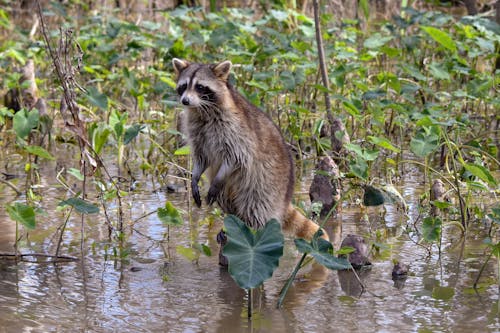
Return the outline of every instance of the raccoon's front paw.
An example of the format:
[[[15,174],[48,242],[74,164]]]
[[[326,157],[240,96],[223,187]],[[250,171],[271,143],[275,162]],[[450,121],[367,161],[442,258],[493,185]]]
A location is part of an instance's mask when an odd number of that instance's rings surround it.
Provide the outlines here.
[[[201,199],[199,191],[199,187],[198,187],[197,183],[192,182],[191,185],[192,191],[192,195],[196,205],[199,209],[201,206]]]
[[[221,190],[222,186],[222,184],[211,184],[206,199],[206,201],[208,205],[212,205],[216,200]]]

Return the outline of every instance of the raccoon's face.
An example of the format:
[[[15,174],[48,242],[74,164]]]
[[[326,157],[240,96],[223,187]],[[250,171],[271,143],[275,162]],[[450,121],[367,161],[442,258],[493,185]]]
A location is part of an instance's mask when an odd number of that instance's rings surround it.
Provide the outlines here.
[[[227,90],[227,80],[232,65],[230,61],[226,61],[216,64],[192,64],[184,60],[173,58],[173,66],[177,76],[177,91],[180,101],[184,106],[194,108],[200,108],[204,110],[211,109],[218,106]]]

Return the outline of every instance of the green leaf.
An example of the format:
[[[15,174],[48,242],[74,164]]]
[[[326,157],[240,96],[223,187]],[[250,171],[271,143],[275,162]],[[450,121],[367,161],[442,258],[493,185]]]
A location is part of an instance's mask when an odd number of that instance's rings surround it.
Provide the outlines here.
[[[349,164],[349,169],[352,174],[361,179],[366,180],[368,177],[368,166],[366,162],[362,157],[358,156],[357,155],[355,159],[350,161]]]
[[[384,204],[387,201],[385,196],[382,190],[379,189],[370,185],[366,185],[364,188],[363,204],[366,206],[376,206]]]
[[[383,36],[379,33],[374,33],[374,34],[365,40],[363,45],[365,48],[372,49],[377,49],[381,47],[388,42],[394,38],[390,36]]]
[[[73,168],[69,168],[67,172],[69,174],[73,176],[77,179],[81,181],[85,180],[84,179],[84,177],[80,170]]]
[[[348,269],[352,268],[352,267],[348,260],[344,258],[338,258],[333,255],[333,247],[331,243],[324,239],[319,236],[322,234],[321,228],[315,235],[310,243],[303,239],[295,239],[294,241],[297,248],[301,253],[307,253],[311,255],[318,263],[332,270],[341,270]]]
[[[176,252],[183,256],[190,261],[193,261],[198,259],[199,257],[199,252],[198,252],[194,249],[190,247],[186,247],[179,245],[176,248]]]
[[[144,127],[145,129],[145,125],[138,124],[134,124],[126,129],[124,137],[124,143],[125,145],[132,141],[140,132]]]
[[[228,241],[223,250],[223,254],[227,257],[229,264],[229,273],[240,287],[246,289],[250,289],[258,286],[271,276],[278,265],[279,260],[283,253],[284,239],[280,224],[274,219],[268,221],[264,227],[254,232],[239,219],[236,216],[230,215],[224,219],[224,225]]]
[[[181,225],[183,224],[183,220],[179,212],[173,205],[170,201],[167,201],[164,208],[158,208],[157,213],[158,218],[164,223],[168,225]]]
[[[25,109],[21,109],[14,115],[13,120],[13,127],[15,132],[18,137],[23,139],[27,137],[30,133],[32,129],[37,128],[39,123],[39,113],[37,109],[30,111]]]
[[[433,77],[440,80],[450,80],[451,76],[447,69],[444,65],[434,62],[432,62],[429,66],[429,70]]]
[[[452,204],[449,202],[443,201],[439,201],[435,200],[430,202],[432,205],[439,209],[444,209],[449,208]]]
[[[366,19],[369,19],[370,10],[369,7],[369,1],[367,0],[360,0],[359,3],[359,8],[360,6]]]
[[[99,213],[99,207],[82,199],[75,197],[62,201],[57,205],[59,206],[63,206],[68,205],[72,207],[78,212],[82,214],[90,214]]]
[[[348,150],[354,152],[358,156],[362,158],[363,160],[367,161],[371,161],[375,160],[378,156],[379,151],[375,150],[362,149],[359,145],[351,143],[347,143],[343,146]]]
[[[86,96],[87,100],[92,104],[97,107],[105,111],[108,109],[108,98],[105,94],[101,93],[94,87],[90,87],[88,90],[88,94]]]
[[[424,239],[428,242],[434,242],[439,240],[440,238],[442,227],[442,222],[440,218],[438,217],[427,217],[423,220],[422,231],[422,235]]]
[[[456,44],[450,36],[450,35],[441,29],[433,28],[435,27],[426,26],[422,26],[421,29],[425,31],[428,34],[437,42],[444,47],[448,49],[453,52],[456,52],[457,50]]]
[[[492,186],[496,186],[497,182],[488,169],[481,165],[468,163],[464,163],[464,168],[471,173],[471,174]]]
[[[417,134],[411,139],[410,146],[411,151],[416,155],[420,157],[425,157],[435,150],[439,145],[439,135],[435,131],[425,130],[425,129],[417,132]]]
[[[6,209],[11,219],[21,224],[28,229],[35,230],[36,223],[35,216],[35,212],[33,207],[17,202],[12,205],[6,205]]]
[[[401,150],[393,145],[389,140],[383,137],[368,136],[369,141],[378,146],[392,151],[396,153],[399,153]]]
[[[174,155],[178,156],[182,156],[189,155],[190,153],[190,148],[189,144],[178,149],[174,152]]]
[[[102,149],[102,148],[107,141],[107,139],[111,131],[108,127],[99,126],[99,127],[94,130],[92,137],[92,142],[96,153],[100,153]],[[106,126],[105,123],[104,126]]]
[[[50,160],[55,160],[55,159],[48,151],[43,148],[39,146],[25,146],[24,149],[25,150],[29,153],[33,155],[36,155],[43,158]]]
[[[210,247],[205,244],[198,243],[194,243],[193,246],[195,249],[202,253],[206,256],[211,256],[211,251]]]

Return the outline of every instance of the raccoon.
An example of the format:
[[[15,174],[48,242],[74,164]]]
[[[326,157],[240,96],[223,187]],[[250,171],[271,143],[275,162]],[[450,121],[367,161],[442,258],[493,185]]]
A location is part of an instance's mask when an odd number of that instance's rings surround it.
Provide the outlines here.
[[[236,215],[250,227],[259,228],[272,218],[281,222],[283,231],[291,233],[300,238],[311,239],[319,228],[317,224],[303,216],[291,203],[295,181],[294,166],[291,154],[279,130],[270,117],[243,97],[228,80],[232,65],[229,60],[213,64],[201,64],[175,58],[172,63],[177,79],[177,91],[180,103],[184,106],[183,119],[183,132],[187,135],[191,150],[193,165],[191,183],[192,195],[197,206],[201,208],[201,198],[198,184],[202,174],[206,173],[210,183],[206,199],[208,206],[216,201],[225,213]],[[325,232],[323,238],[329,239]]]

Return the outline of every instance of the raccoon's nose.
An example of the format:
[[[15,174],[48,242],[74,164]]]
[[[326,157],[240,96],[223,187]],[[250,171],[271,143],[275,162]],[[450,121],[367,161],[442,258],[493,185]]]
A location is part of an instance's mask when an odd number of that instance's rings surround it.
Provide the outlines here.
[[[183,97],[181,101],[182,103],[182,104],[187,106],[191,103],[190,102],[188,97],[184,97],[184,99]]]

